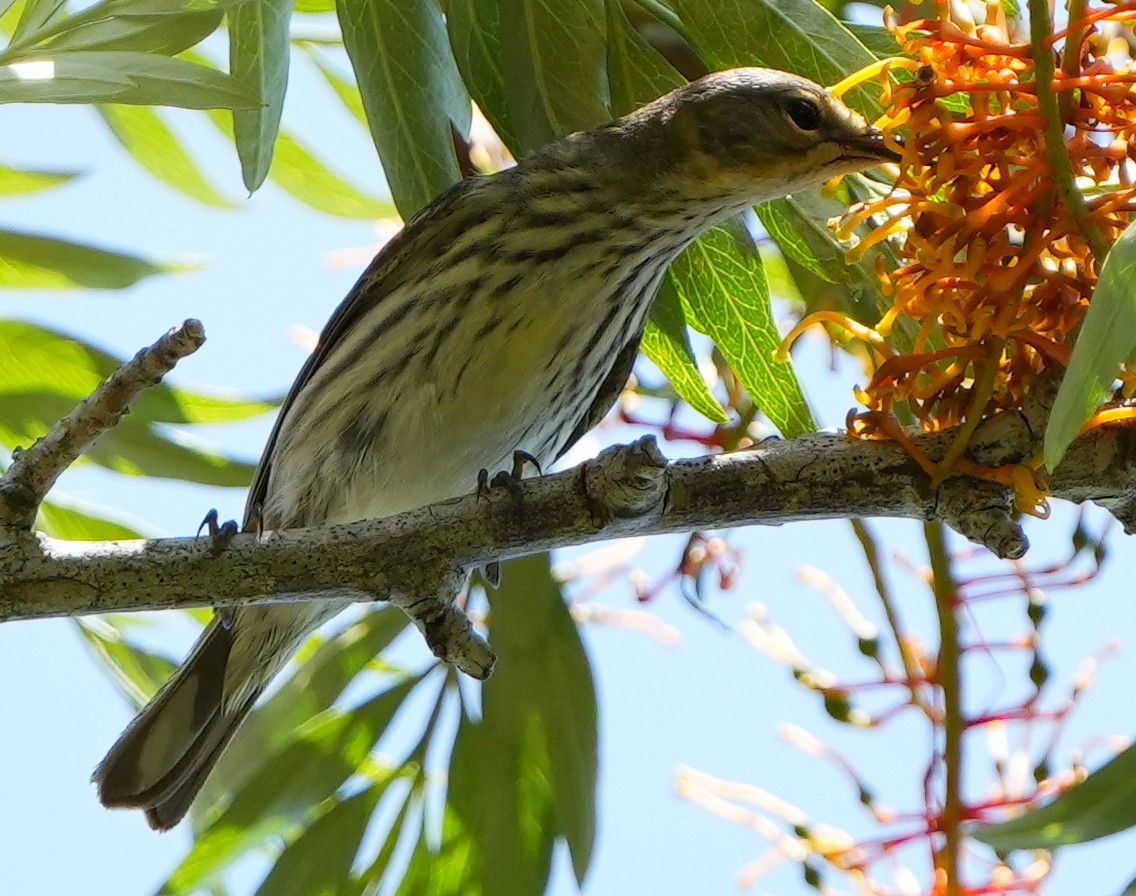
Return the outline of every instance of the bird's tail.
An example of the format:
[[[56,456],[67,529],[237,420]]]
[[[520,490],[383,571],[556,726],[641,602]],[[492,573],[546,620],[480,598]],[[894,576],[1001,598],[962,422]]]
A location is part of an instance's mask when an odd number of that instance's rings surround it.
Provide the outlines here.
[[[226,673],[233,640],[231,631],[214,618],[187,659],[117,740],[91,777],[98,787],[100,801],[107,807],[142,808],[152,829],[169,829],[181,821],[218,759],[250,711],[264,685],[239,689],[242,698],[234,705],[225,705]]]

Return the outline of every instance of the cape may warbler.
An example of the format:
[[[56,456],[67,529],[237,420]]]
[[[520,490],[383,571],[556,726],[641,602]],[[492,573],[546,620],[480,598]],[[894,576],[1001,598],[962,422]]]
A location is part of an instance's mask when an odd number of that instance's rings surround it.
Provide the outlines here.
[[[245,525],[255,516],[270,530],[387,516],[471,491],[481,470],[504,470],[519,449],[544,464],[554,461],[609,410],[628,376],[653,297],[670,262],[702,232],[755,204],[894,158],[879,132],[808,79],[752,67],[709,75],[607,125],[556,140],[502,173],[465,179],[440,196],[385,245],[331,318],[283,405],[250,490]],[[143,808],[152,827],[166,829],[178,823],[255,701],[306,635],[346,606],[346,599],[241,608],[210,624],[183,665],[129,726],[94,773],[104,805]]]

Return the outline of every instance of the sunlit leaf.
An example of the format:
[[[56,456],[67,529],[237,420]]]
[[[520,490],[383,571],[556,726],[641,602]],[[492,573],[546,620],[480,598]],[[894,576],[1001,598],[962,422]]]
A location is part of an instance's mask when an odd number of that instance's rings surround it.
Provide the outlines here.
[[[68,181],[78,176],[78,172],[50,171],[42,170],[20,169],[0,165],[0,196],[9,196],[30,193],[52,188]]]
[[[646,5],[682,34],[713,70],[756,65],[793,72],[825,85],[831,85],[874,61],[876,57],[854,34],[829,11],[812,0],[754,0],[744,3],[707,3],[703,0],[649,0]],[[854,108],[874,119],[880,111],[878,91],[860,87],[849,92],[844,98]]]
[[[39,30],[48,23],[65,15],[64,11],[66,0],[27,0],[12,38],[13,42],[22,41]]]
[[[93,657],[106,671],[112,680],[137,710],[150,699],[162,683],[169,678],[175,667],[168,659],[153,651],[141,648],[124,639],[119,628],[112,624],[115,617],[101,616],[75,619],[75,623]]]
[[[302,46],[332,89],[350,113],[357,121],[366,126],[367,122],[366,115],[361,96],[355,83],[342,75],[327,61],[319,51],[305,42]]]
[[[144,537],[138,529],[121,521],[96,514],[93,508],[84,508],[51,501],[46,501],[40,505],[36,523],[36,529],[53,538],[77,541],[105,541],[135,539]]]
[[[404,218],[409,218],[460,177],[451,127],[467,135],[471,116],[470,102],[450,51],[442,15],[434,0],[340,0],[337,10],[346,48],[352,62],[374,140],[397,207]]]
[[[999,851],[1018,849],[1053,849],[1059,846],[1081,843],[1120,832],[1136,826],[1136,745],[1123,751],[1083,780],[1067,789],[1047,805],[1000,824],[974,827],[970,832],[974,837]]]
[[[73,336],[38,325],[16,320],[0,320],[0,343],[7,351],[0,353],[0,394],[27,392],[56,393],[76,403],[89,394],[106,377],[119,367],[123,361]],[[143,392],[131,405],[131,418],[136,421],[187,424],[219,423],[247,419],[272,409],[277,402],[255,400],[224,391],[200,392],[162,382]]]
[[[157,111],[145,106],[103,105],[99,110],[111,131],[121,144],[141,166],[172,188],[204,204],[224,208],[234,208],[236,204],[216,190],[183,146],[179,139]]]
[[[664,283],[651,310],[651,317],[643,335],[641,350],[662,372],[682,399],[713,422],[720,424],[728,422],[729,418],[707,384],[699,369],[690,344],[683,307],[669,277]]]
[[[815,430],[815,424],[791,365],[775,360],[774,354],[782,341],[770,309],[768,287],[757,251],[742,251],[737,237],[723,226],[705,235],[683,253],[672,267],[671,274],[676,290],[681,298],[689,324],[712,339],[755,403],[785,437],[789,438]]]
[[[60,289],[83,288],[123,289],[148,276],[179,270],[186,270],[188,266],[154,262],[135,256],[50,237],[4,230],[0,230],[0,287],[28,289]]]
[[[222,757],[206,786],[205,794],[232,791],[239,787],[293,737],[296,729],[313,717],[329,708],[351,682],[407,627],[407,616],[396,608],[385,607],[368,613],[359,621],[320,645],[273,694],[254,710]]]
[[[1047,469],[1055,470],[1066,450],[1093,413],[1108,396],[1112,385],[1123,363],[1136,360],[1136,221],[1114,243],[1101,268],[1098,281],[1050,415],[1045,435],[1044,452]]]
[[[512,561],[503,570],[503,586],[491,597],[491,638],[499,659],[496,673],[483,687],[481,720],[463,722],[454,745],[449,778],[451,806],[465,829],[476,834],[470,873],[484,892],[541,892],[548,877],[552,847],[558,836],[568,843],[577,879],[582,881],[590,862],[595,832],[595,793],[597,769],[597,708],[591,669],[574,622],[550,573],[547,555]]]
[[[63,32],[49,42],[43,52],[54,54],[60,51],[133,51],[173,56],[195,45],[218,29],[224,16],[223,9],[217,8],[208,10],[185,10],[176,15],[144,15],[109,18],[86,23]]]
[[[297,837],[287,845],[256,892],[257,896],[341,896],[352,891],[351,868],[370,818],[385,788],[382,784],[374,784],[344,800],[335,800]]]
[[[241,163],[243,181],[250,194],[260,187],[268,173],[279,127],[287,84],[290,53],[289,27],[293,0],[251,0],[229,11],[228,26],[230,53],[230,71],[234,77],[254,88],[262,100],[262,104],[251,108],[235,110],[233,116],[235,142]]]
[[[0,66],[0,103],[25,102],[81,103],[102,102],[178,106],[189,108],[254,108],[260,104],[259,96],[239,81],[213,69],[182,59],[144,53],[120,51],[62,51],[45,54],[35,54],[35,58]]]
[[[392,200],[363,191],[336,173],[287,131],[281,131],[278,137],[271,175],[271,180],[301,202],[326,214],[368,220],[397,217],[398,212]]]
[[[310,720],[294,732],[294,737],[234,794],[231,802],[201,832],[193,846],[159,892],[168,896],[194,891],[250,849],[258,848],[268,838],[309,820],[319,802],[330,797],[353,774],[370,753],[392,717],[421,679],[413,678],[393,686],[350,711],[330,710]]]

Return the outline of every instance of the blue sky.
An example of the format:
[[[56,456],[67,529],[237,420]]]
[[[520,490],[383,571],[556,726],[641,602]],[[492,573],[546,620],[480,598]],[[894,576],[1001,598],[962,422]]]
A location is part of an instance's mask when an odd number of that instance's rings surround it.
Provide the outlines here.
[[[800,753],[777,737],[777,724],[788,719],[839,745],[897,810],[917,807],[919,766],[928,747],[925,728],[904,721],[886,733],[849,732],[832,724],[781,667],[755,651],[738,632],[749,605],[760,600],[812,657],[853,680],[870,675],[821,597],[796,579],[798,567],[811,563],[833,576],[874,616],[867,571],[846,523],[833,521],[745,531],[731,538],[743,555],[743,573],[732,591],[714,595],[710,607],[729,627],[724,630],[695,612],[672,590],[647,608],[682,632],[678,645],[666,646],[640,632],[595,623],[584,631],[600,689],[602,742],[599,844],[587,892],[735,893],[738,872],[767,849],[755,833],[709,814],[673,795],[675,769],[688,765],[719,777],[761,785],[805,808],[815,820],[870,832],[848,783],[831,766]],[[122,293],[0,293],[0,313],[66,329],[125,356],[187,316],[203,319],[210,341],[175,374],[179,382],[258,395],[280,394],[304,359],[290,334],[295,325],[318,329],[362,267],[329,267],[328,254],[377,242],[373,226],[312,213],[271,185],[246,201],[232,152],[192,115],[173,113],[217,184],[241,204],[237,211],[206,210],[137,170],[88,108],[0,107],[1,161],[9,165],[85,170],[84,176],[64,188],[0,203],[0,226],[58,235],[166,259],[202,261],[199,272],[156,277]],[[104,811],[88,781],[91,770],[130,716],[126,706],[86,655],[70,622],[53,621],[0,625],[0,892],[130,896],[152,892],[184,852],[187,834],[152,834],[137,813]],[[1083,658],[1114,638],[1126,649],[1106,664],[1057,754],[1093,742],[1092,765],[1106,758],[1095,735],[1132,733],[1130,707],[1133,553],[1117,528],[1107,574],[1087,589],[1053,595],[1047,650],[1056,680],[1067,683]],[[239,516],[243,492],[128,479],[82,467],[64,477],[59,491],[135,517],[159,534],[188,535],[211,506],[227,517]],[[285,116],[300,131],[316,132],[320,151],[374,192],[382,190],[380,171],[364,135],[344,121],[300,65]],[[1136,872],[1131,834],[1063,855],[1053,893],[1118,893]],[[849,364],[830,374],[826,349],[814,342],[803,358],[808,390],[827,426],[842,422],[857,371]],[[977,664],[969,685],[976,705],[999,704],[1019,682],[1023,670]],[[254,459],[271,423],[265,419],[194,432]],[[1071,530],[1073,512],[1060,507],[1051,522],[1029,526],[1037,562],[1059,553]],[[926,592],[914,579],[896,575],[907,618],[930,641],[935,635]],[[879,524],[884,542],[922,564],[916,523]],[[798,867],[786,863],[761,880],[752,893],[805,894]],[[657,576],[676,558],[681,538],[654,541],[634,561]],[[982,618],[986,635],[1023,630],[1023,610],[1009,605]],[[636,608],[629,587],[619,583],[599,599],[617,608]],[[559,857],[555,893],[574,893],[568,864]],[[189,646],[181,629],[163,636],[175,652]],[[689,453],[689,446],[663,446],[668,454]],[[251,884],[257,870],[250,867],[239,881]],[[973,781],[988,780],[974,761]]]

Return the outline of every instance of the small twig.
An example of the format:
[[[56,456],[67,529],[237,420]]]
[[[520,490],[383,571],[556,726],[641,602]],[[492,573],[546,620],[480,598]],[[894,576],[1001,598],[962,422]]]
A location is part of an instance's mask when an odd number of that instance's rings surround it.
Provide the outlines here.
[[[1052,28],[1048,0],[1028,0],[1031,40],[1034,60],[1038,107],[1046,126],[1044,130],[1046,154],[1058,192],[1088,244],[1099,268],[1108,252],[1109,246],[1092,220],[1083,196],[1077,185],[1065,138],[1065,123],[1058,98],[1054,90],[1055,64],[1053,51],[1049,44]]]
[[[103,434],[115,426],[128,410],[129,403],[143,390],[158,383],[180,360],[197,350],[205,340],[204,329],[199,321],[191,319],[170,331],[122,365],[30,448],[15,451],[9,469],[0,479],[0,544],[4,531],[25,532],[31,529],[40,505],[58,477],[86,451]]]
[[[965,727],[962,705],[964,683],[962,679],[960,633],[957,616],[957,587],[952,574],[950,558],[943,525],[937,521],[926,523],[924,529],[931,562],[933,587],[939,624],[940,640],[936,672],[937,684],[943,696],[943,732],[944,800],[939,819],[939,829],[943,836],[943,844],[939,852],[940,869],[945,873],[945,896],[961,896],[964,888],[960,878],[962,826],[964,806],[961,793],[963,756],[962,743]]]

